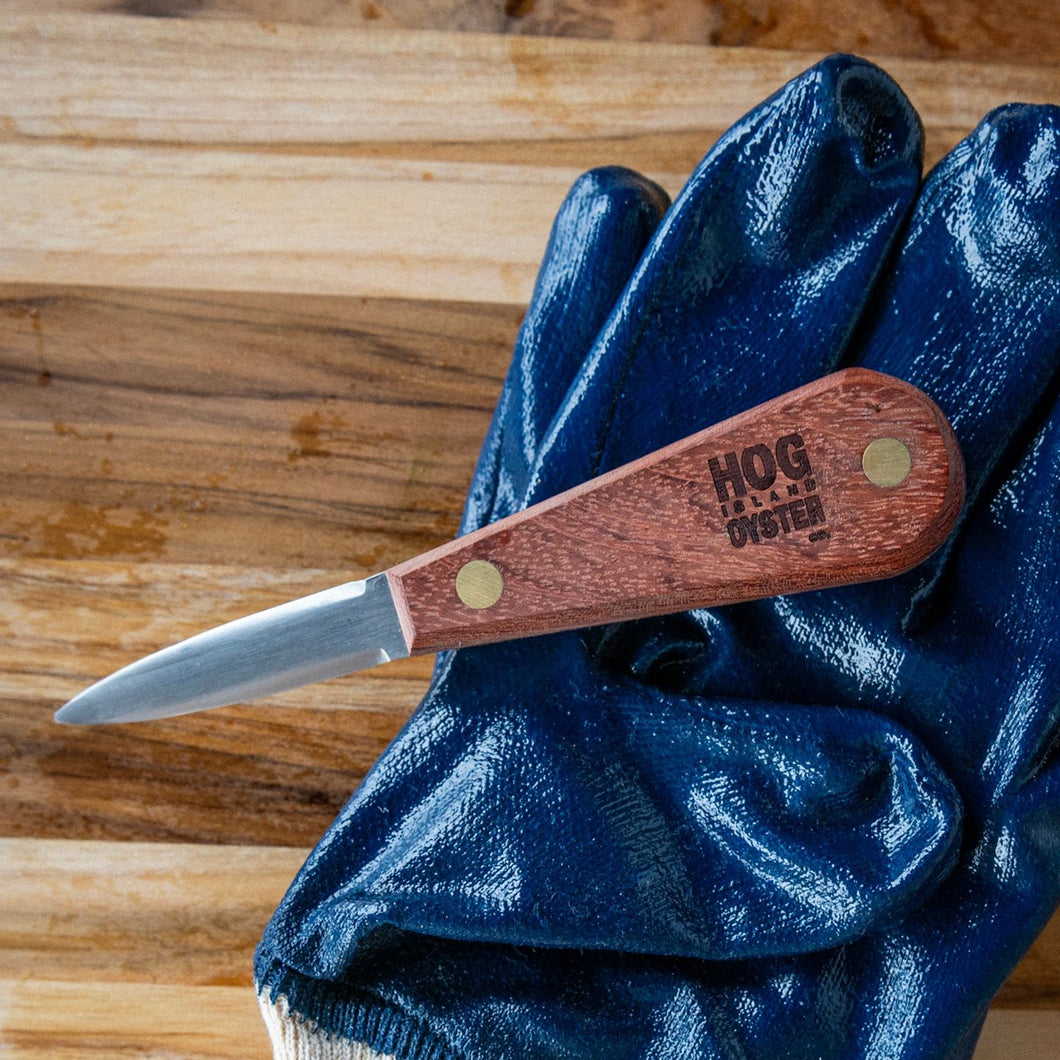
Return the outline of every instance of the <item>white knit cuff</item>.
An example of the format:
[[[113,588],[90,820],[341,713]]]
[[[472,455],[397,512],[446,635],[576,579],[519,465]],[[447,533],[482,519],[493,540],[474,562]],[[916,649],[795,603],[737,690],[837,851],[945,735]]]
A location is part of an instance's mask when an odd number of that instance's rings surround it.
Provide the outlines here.
[[[392,1055],[378,1053],[366,1045],[325,1033],[310,1022],[290,1010],[287,998],[281,995],[273,1003],[265,993],[258,996],[260,1009],[272,1044],[274,1060],[396,1060]]]

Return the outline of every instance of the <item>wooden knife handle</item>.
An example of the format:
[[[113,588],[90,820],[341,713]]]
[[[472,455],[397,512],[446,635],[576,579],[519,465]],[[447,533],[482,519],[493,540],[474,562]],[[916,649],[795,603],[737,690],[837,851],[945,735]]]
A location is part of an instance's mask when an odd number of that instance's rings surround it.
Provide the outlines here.
[[[877,372],[854,368],[834,373],[389,570],[388,579],[411,653],[420,653],[881,578],[900,573],[921,562],[945,540],[963,502],[963,463],[951,428],[933,401],[913,386]]]

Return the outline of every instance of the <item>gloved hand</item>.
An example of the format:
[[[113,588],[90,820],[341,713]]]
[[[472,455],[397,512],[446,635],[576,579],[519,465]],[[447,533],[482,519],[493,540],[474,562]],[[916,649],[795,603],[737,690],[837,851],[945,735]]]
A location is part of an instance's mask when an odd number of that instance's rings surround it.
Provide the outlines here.
[[[923,567],[891,581],[461,651],[440,658],[429,694],[307,861],[271,922],[255,962],[259,992],[278,1056],[441,1058],[969,1058],[991,997],[1060,899],[1060,775],[1051,753],[1057,727],[1060,410],[1056,409],[1060,324],[1060,111],[1016,106],[995,111],[919,185],[920,123],[897,87],[874,66],[833,56],[789,84],[719,140],[668,213],[661,190],[626,170],[598,170],[579,181],[562,207],[471,490],[463,527],[468,531],[843,365],[864,364],[920,385],[952,420],[966,460],[968,502],[955,537]]]

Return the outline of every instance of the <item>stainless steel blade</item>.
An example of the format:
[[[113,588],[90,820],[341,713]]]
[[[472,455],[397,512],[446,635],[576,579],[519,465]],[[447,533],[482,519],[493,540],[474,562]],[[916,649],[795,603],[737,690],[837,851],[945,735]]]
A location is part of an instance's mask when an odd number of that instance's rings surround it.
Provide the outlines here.
[[[97,682],[64,705],[55,715],[57,722],[87,724],[157,719],[232,704],[370,667],[409,655],[385,573],[345,584],[236,620],[187,639],[146,657]]]

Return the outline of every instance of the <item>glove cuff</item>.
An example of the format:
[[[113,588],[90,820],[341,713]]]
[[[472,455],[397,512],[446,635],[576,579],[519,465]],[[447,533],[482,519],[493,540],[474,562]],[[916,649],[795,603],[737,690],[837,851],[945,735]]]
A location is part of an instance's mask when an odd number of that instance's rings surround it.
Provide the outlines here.
[[[274,1060],[395,1060],[394,1055],[381,1053],[363,1043],[337,1037],[322,1030],[310,1021],[291,1011],[287,999],[281,996],[274,1003],[265,994],[258,997],[261,1013],[270,1038]]]
[[[322,1031],[314,1024],[291,1012],[286,997],[280,997],[274,1002],[264,995],[260,995],[257,1000],[270,1039],[274,1060],[391,1060],[361,1043],[337,1038]]]
[[[327,1009],[341,1013],[342,1021],[349,1031],[336,1032],[325,1028],[292,1007],[288,997],[283,994],[270,995],[267,989],[258,994],[259,1007],[270,1039],[274,1060],[447,1060],[450,1054],[428,1031],[418,1028],[389,1006],[374,1000],[355,1002],[343,999]],[[326,990],[328,984],[317,984]]]

